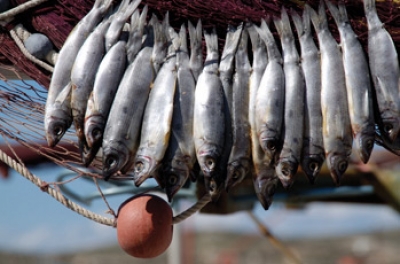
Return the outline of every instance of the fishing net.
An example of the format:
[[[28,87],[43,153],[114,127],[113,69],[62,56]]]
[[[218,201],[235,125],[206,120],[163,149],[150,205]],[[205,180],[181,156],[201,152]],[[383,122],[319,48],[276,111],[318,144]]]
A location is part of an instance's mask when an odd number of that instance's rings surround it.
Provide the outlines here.
[[[68,207],[100,223],[111,225],[115,225],[114,220],[95,215],[64,197],[60,191],[59,187],[67,184],[72,180],[83,177],[93,179],[93,184],[99,185],[97,179],[101,179],[101,161],[96,159],[89,170],[82,165],[75,133],[73,128],[67,132],[60,143],[54,148],[47,148],[43,123],[44,117],[44,108],[52,71],[51,63],[44,62],[44,66],[31,59],[20,44],[30,33],[40,32],[47,36],[53,44],[56,52],[61,48],[67,36],[74,26],[91,8],[94,0],[74,0],[40,1],[34,0],[38,5],[25,9],[17,15],[1,14],[0,42],[1,46],[0,53],[0,118],[1,122],[0,131],[4,147],[0,154],[2,161],[19,172]],[[294,0],[290,1],[234,0],[212,1],[196,0],[187,1],[181,0],[143,0],[140,6],[148,5],[150,11],[149,15],[155,13],[161,20],[169,10],[171,25],[177,29],[189,20],[194,23],[200,18],[205,29],[216,26],[219,38],[219,44],[222,51],[228,24],[237,25],[244,21],[251,21],[258,24],[261,19],[280,15],[282,7],[302,13],[303,7],[306,2],[316,9],[320,1],[313,0],[307,1]],[[67,181],[47,183],[33,176],[25,166],[22,154],[17,155],[16,148],[21,145],[29,152],[37,154],[42,158],[74,172],[76,176]],[[400,1],[377,1],[377,8],[379,15],[395,42],[398,49],[400,44]],[[363,46],[367,52],[367,27],[364,14],[362,1],[345,1],[350,21]],[[332,17],[328,15],[330,30],[335,37],[339,39],[338,31]],[[11,0],[11,7],[18,7],[27,2],[22,0]],[[130,188],[135,188],[132,183]],[[38,162],[38,158],[32,162]],[[276,30],[272,27],[275,35]]]

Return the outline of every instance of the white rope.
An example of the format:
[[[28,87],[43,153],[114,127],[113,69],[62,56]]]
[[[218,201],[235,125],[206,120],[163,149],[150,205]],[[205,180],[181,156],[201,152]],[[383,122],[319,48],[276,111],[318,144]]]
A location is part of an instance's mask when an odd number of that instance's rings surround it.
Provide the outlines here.
[[[173,224],[177,224],[181,222],[200,210],[211,201],[211,196],[208,192],[208,194],[206,194],[195,204],[191,207],[185,211],[174,217],[173,218]]]
[[[15,7],[0,14],[0,20],[6,20],[12,18],[17,15],[31,8],[41,4],[49,0],[32,0],[27,2],[26,2]]]

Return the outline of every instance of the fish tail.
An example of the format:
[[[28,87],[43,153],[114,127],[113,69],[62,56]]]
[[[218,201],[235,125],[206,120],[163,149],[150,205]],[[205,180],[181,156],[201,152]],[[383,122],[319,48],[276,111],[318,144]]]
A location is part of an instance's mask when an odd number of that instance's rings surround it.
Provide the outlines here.
[[[330,12],[336,22],[336,23],[338,26],[348,21],[347,16],[346,9],[342,7],[340,10],[332,3],[330,1],[326,1],[326,5],[327,5]],[[344,10],[344,14],[343,12]]]
[[[375,0],[363,0],[365,14],[367,15],[372,12],[373,13],[377,12],[376,11]]]
[[[275,40],[265,20],[263,19],[262,18],[260,27],[255,27],[262,40],[264,41],[267,47],[268,56],[269,60],[275,60],[281,62],[282,58],[280,52],[277,47],[276,44]]]
[[[181,41],[180,39],[180,35],[173,29],[175,28],[169,27],[168,32],[170,34],[166,34],[167,41],[170,42],[171,42],[172,45],[170,47],[168,51],[168,54],[172,54],[179,50],[180,48]]]
[[[238,44],[237,50],[238,52],[236,53],[242,52],[242,53],[247,51],[248,41],[248,36],[249,38],[248,32],[247,30],[243,30],[241,34],[240,40]]]
[[[182,24],[180,30],[179,34],[180,42],[180,50],[184,52],[188,53],[187,38],[186,28],[185,24]]]
[[[197,49],[202,43],[202,24],[200,19],[199,19],[197,24],[196,29],[190,21],[188,23],[188,27],[190,42],[190,46],[192,51]]]
[[[282,37],[280,38],[285,38],[287,37],[292,38],[293,36],[292,32],[288,15],[285,8],[283,6],[281,12],[281,17],[280,19],[276,18],[274,18],[274,23],[279,35]]]
[[[135,0],[134,2],[130,3],[124,13],[124,19],[125,17],[124,21],[125,21],[134,13],[141,1],[142,0]]]
[[[322,1],[321,1],[319,6],[318,13],[313,9],[307,5],[306,4],[306,8],[308,8],[310,13],[312,22],[317,33],[318,33],[327,28],[327,20],[325,12],[325,7]]]
[[[215,25],[210,33],[204,32],[204,35],[206,44],[207,54],[211,54],[213,53],[218,54],[218,37],[217,35]]]
[[[299,38],[305,34],[305,28],[301,19],[299,15],[296,11],[292,9],[291,12],[291,16],[297,32]],[[304,11],[303,15],[304,17],[304,13],[305,13]]]

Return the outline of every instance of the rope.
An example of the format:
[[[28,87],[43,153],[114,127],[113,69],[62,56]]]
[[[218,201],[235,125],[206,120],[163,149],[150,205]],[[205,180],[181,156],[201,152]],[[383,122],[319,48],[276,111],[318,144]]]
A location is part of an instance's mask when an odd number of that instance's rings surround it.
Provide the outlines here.
[[[10,34],[13,39],[17,45],[20,49],[23,54],[30,60],[34,63],[45,69],[50,72],[53,72],[54,68],[50,65],[38,59],[31,54],[29,52],[25,47],[21,40],[14,29],[10,29]]]
[[[4,20],[7,19],[12,18],[17,15],[31,8],[41,4],[49,0],[32,0],[27,2],[26,2],[0,14],[0,20]]]
[[[98,223],[114,227],[116,227],[116,219],[107,218],[92,212],[82,207],[66,198],[63,194],[53,188],[49,186],[44,187],[46,182],[41,181],[38,177],[34,175],[24,166],[20,164],[14,159],[9,156],[4,152],[0,149],[0,159],[5,163],[37,186],[43,191],[46,192],[66,207],[75,212],[81,215]]]
[[[185,211],[174,217],[173,218],[173,224],[177,224],[181,222],[189,217],[195,213],[200,210],[207,204],[211,201],[211,195],[209,194],[205,194],[198,202],[191,207]]]

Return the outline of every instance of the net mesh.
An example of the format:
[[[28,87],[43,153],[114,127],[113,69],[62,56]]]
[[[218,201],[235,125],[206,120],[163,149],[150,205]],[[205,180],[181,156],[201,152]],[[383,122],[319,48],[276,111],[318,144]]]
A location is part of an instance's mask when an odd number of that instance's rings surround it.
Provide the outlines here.
[[[17,145],[23,145],[31,151],[54,163],[73,171],[79,176],[101,178],[101,164],[99,159],[92,164],[92,172],[88,173],[82,166],[78,147],[76,141],[75,131],[71,129],[67,132],[60,143],[54,148],[48,148],[46,144],[43,121],[44,107],[51,76],[51,72],[43,69],[26,58],[9,34],[10,29],[14,28],[17,24],[22,24],[30,33],[39,32],[48,36],[53,43],[56,49],[60,49],[66,38],[74,26],[91,8],[94,0],[59,0],[47,2],[28,10],[17,16],[11,21],[1,27],[0,32],[0,87],[0,134],[3,140],[9,147],[8,154],[18,160],[19,158],[11,149]],[[302,13],[305,1],[291,1],[231,0],[215,1],[193,0],[189,1],[179,0],[142,0],[141,9],[146,3],[149,7],[149,15],[155,13],[160,19],[164,17],[166,10],[170,13],[171,25],[177,29],[189,20],[194,23],[201,18],[204,28],[209,28],[215,25],[220,39],[219,44],[222,51],[226,29],[228,24],[236,25],[244,21],[260,22],[261,18],[279,16],[282,7]],[[377,1],[377,7],[380,18],[386,25],[398,49],[400,46],[400,1]],[[367,30],[362,1],[345,1],[351,23],[363,46],[367,50]],[[334,36],[339,39],[338,32],[332,17],[328,17],[330,29]],[[317,8],[319,1],[311,0],[306,2],[313,7]],[[12,0],[12,5],[16,6],[26,2],[23,0]]]

